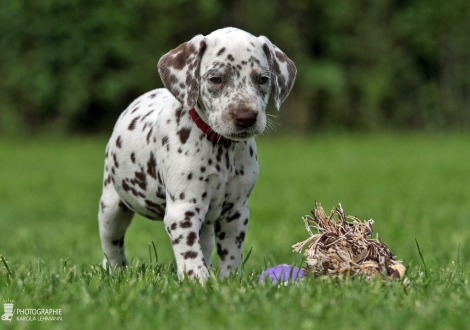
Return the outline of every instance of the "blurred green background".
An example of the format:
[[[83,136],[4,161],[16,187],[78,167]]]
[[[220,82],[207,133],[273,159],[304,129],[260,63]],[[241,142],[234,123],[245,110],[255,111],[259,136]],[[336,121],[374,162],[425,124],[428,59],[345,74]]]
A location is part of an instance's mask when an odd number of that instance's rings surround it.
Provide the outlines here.
[[[284,105],[279,117],[283,130],[307,132],[328,130],[365,131],[416,129],[429,131],[442,130],[469,130],[470,123],[470,2],[466,0],[288,0],[94,0],[5,0],[0,6],[0,135],[14,136],[45,132],[57,134],[80,133],[109,133],[119,115],[134,98],[151,89],[163,86],[157,71],[157,62],[163,54],[197,34],[207,34],[220,27],[235,26],[256,35],[265,35],[293,59],[298,66],[298,77],[291,95]]]

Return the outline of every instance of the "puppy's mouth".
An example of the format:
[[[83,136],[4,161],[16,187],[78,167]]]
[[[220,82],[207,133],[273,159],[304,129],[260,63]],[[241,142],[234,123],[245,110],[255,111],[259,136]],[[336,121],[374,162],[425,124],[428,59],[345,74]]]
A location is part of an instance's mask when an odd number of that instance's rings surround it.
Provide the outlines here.
[[[262,134],[265,128],[264,125],[260,125],[259,122],[248,127],[240,127],[234,124],[230,125],[225,125],[223,128],[216,124],[212,128],[219,134],[223,136],[228,139],[236,141],[243,141],[251,138],[257,135]]]
[[[243,141],[255,136],[261,133],[262,132],[258,132],[254,129],[249,129],[234,133],[220,134],[222,135],[226,138],[236,141]]]
[[[242,141],[250,138],[255,135],[254,134],[250,134],[247,132],[239,132],[241,133],[229,134],[224,134],[225,137],[232,140],[237,141]]]

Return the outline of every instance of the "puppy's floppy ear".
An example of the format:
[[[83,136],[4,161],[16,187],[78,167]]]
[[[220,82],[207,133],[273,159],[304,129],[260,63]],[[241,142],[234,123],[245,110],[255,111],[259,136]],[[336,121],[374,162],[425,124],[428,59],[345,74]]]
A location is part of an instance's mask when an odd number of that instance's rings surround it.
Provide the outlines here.
[[[189,41],[182,44],[161,57],[158,63],[158,71],[165,86],[173,95],[186,109],[190,109],[194,107],[197,101],[199,92],[200,72],[200,63],[206,44],[202,35],[197,35]]]
[[[281,104],[288,96],[293,86],[296,76],[297,70],[294,64],[280,49],[270,42],[270,40],[263,36],[258,37],[263,44],[263,49],[267,57],[270,66],[271,76],[273,87],[273,96],[276,107],[279,110]]]

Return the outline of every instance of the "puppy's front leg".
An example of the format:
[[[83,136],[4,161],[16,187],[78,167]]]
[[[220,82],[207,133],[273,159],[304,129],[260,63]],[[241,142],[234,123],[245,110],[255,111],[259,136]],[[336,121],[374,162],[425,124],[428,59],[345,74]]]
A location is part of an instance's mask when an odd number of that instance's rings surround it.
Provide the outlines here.
[[[241,206],[234,209],[226,215],[218,219],[218,220],[215,224],[215,229],[216,245],[220,271],[220,278],[225,278],[232,272],[236,273],[239,269],[241,262],[241,258],[243,250],[243,245],[247,229],[249,213],[249,210],[247,206]]]
[[[192,204],[170,202],[167,206],[167,212],[164,218],[164,223],[171,240],[177,265],[178,276],[180,280],[184,280],[185,274],[190,278],[198,278],[202,284],[209,276],[207,266],[209,263],[204,258],[203,252],[201,248],[200,237],[200,231],[204,217],[200,208]]]

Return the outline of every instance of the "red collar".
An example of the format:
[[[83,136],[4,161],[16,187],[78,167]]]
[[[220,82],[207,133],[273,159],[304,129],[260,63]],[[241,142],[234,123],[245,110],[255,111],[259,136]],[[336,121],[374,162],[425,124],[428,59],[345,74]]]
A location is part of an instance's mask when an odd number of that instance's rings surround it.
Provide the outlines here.
[[[226,138],[212,130],[212,128],[204,122],[195,109],[194,108],[188,111],[196,125],[206,134],[208,140],[215,144],[221,144],[227,147],[230,147],[232,143],[236,143],[238,141],[236,141]]]

